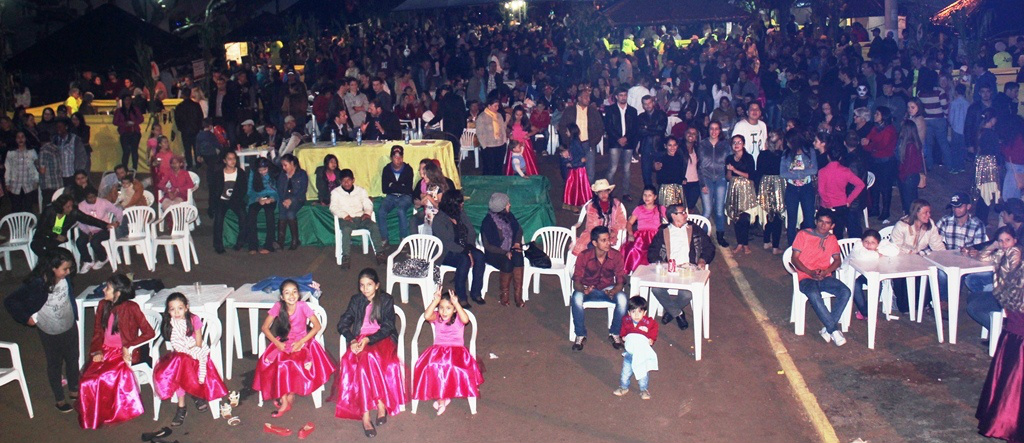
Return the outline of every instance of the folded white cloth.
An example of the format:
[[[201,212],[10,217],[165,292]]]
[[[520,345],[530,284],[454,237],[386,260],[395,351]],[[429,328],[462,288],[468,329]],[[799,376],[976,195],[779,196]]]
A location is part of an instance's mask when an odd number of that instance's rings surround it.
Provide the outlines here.
[[[625,351],[632,355],[632,367],[634,375],[637,380],[643,379],[651,371],[658,370],[658,360],[657,355],[650,344],[648,338],[642,334],[634,333],[626,335],[623,340]]]

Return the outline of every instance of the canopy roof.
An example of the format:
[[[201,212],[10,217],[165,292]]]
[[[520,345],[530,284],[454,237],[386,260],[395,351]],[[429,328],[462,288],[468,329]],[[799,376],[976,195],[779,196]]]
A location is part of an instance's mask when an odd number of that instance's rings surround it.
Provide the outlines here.
[[[751,14],[742,9],[720,0],[716,1],[710,0],[622,0],[605,10],[604,14],[614,25],[656,25],[689,24],[709,22],[720,22],[741,20],[749,18]]]
[[[407,0],[393,10],[395,11],[402,11],[428,9],[433,9],[459,7],[492,4],[503,4],[508,0]],[[594,0],[544,0],[545,3],[556,2],[583,1],[587,1],[591,2]],[[524,0],[528,3],[540,2],[536,0]]]
[[[993,37],[999,35],[1013,35],[1020,34],[1024,20],[1024,11],[1019,0],[957,0],[936,13],[931,19],[933,23],[941,25],[952,26],[954,13],[964,12],[973,26],[985,37]]]

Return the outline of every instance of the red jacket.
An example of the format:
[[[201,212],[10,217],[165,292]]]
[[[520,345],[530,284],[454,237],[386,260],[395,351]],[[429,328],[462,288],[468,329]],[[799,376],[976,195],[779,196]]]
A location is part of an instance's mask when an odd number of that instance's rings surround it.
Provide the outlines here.
[[[894,156],[898,140],[898,134],[893,125],[887,125],[880,131],[878,126],[873,127],[866,138],[870,141],[864,148],[873,158],[880,159],[887,159]]]
[[[114,308],[111,313],[112,317],[117,319],[119,332],[122,342],[122,346],[127,348],[147,341],[155,337],[155,332],[146,317],[142,312],[138,304],[128,301]],[[103,299],[97,307],[93,333],[89,350],[90,355],[103,352],[104,332],[102,314],[109,301]],[[132,360],[133,364],[140,361],[141,354],[137,349],[133,351]]]
[[[648,316],[644,316],[640,322],[634,325],[632,318],[627,314],[623,320],[620,332],[620,336],[623,337],[631,333],[638,333],[643,335],[653,341],[657,340],[659,325],[656,320]]]

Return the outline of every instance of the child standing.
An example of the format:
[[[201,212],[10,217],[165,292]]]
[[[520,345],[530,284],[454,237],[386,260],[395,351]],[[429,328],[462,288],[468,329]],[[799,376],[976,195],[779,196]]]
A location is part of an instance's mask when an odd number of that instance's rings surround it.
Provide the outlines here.
[[[208,408],[208,402],[223,397],[227,392],[225,385],[209,357],[210,349],[202,343],[202,319],[190,312],[187,298],[183,294],[175,292],[167,297],[161,328],[161,336],[170,344],[173,351],[162,356],[155,366],[153,372],[153,388],[162,400],[167,400],[176,394],[178,407],[172,422],[172,426],[180,426],[187,415],[185,400],[186,393],[192,396],[197,410],[204,413]]]
[[[580,128],[573,123],[567,126],[570,136],[569,148],[567,155],[563,153],[563,158],[567,158],[568,175],[563,196],[563,209],[579,212],[581,206],[592,197],[589,180],[586,170],[587,149],[580,139]]]
[[[283,416],[292,406],[296,394],[306,396],[311,394],[328,381],[335,368],[323,347],[314,338],[322,327],[312,308],[305,302],[301,301],[298,284],[289,278],[280,285],[280,301],[271,308],[261,330],[271,343],[258,361],[253,383],[253,389],[259,391],[264,399],[275,399],[276,410],[270,415],[275,418]],[[313,327],[307,328],[307,322],[311,322]]]
[[[434,332],[434,344],[421,354],[414,366],[413,381],[413,398],[422,401],[435,399],[433,406],[438,415],[442,415],[452,398],[479,397],[479,386],[483,381],[477,362],[464,345],[464,329],[469,320],[468,315],[459,303],[454,303],[455,296],[452,290],[444,294],[439,286],[430,305],[424,313],[424,319],[432,325]]]
[[[537,175],[529,173],[527,160],[524,155],[524,143],[515,140],[509,142],[510,158],[509,166],[510,170],[507,175],[517,175],[521,177],[524,177],[528,175]]]
[[[141,401],[138,382],[130,366],[141,361],[139,349],[129,352],[129,348],[155,338],[155,332],[138,305],[134,302],[135,292],[131,281],[126,275],[118,273],[109,278],[104,289],[104,299],[97,305],[93,336],[90,346],[91,359],[82,376],[78,405],[80,426],[85,429],[95,429],[104,425],[120,423],[135,418],[145,411]]]
[[[622,396],[628,393],[630,382],[629,378],[635,374],[641,394],[641,399],[647,400],[651,398],[648,388],[649,377],[647,372],[658,369],[657,356],[654,352],[652,346],[657,339],[659,324],[647,315],[648,309],[647,301],[643,297],[635,296],[628,300],[628,314],[623,320],[620,335],[623,339],[625,349],[619,388],[612,393],[617,396]]]

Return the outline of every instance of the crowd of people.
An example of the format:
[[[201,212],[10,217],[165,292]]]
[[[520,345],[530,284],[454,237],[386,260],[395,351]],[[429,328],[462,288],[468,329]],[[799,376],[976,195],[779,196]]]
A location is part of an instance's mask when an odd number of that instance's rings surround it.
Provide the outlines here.
[[[163,75],[152,92],[110,72],[106,80],[87,71],[75,82],[65,103],[36,120],[21,107],[13,118],[0,117],[5,189],[14,212],[32,212],[35,198],[47,203],[31,247],[42,259],[22,289],[6,302],[17,321],[39,327],[58,410],[71,412],[60,383],[60,361],[72,361],[73,319],[64,307],[75,304],[68,278],[75,264],[61,247],[73,225],[83,226],[77,242],[85,273],[107,261],[99,245],[119,226],[123,209],[145,205],[148,187],[165,206],[187,202],[195,186],[190,172],[205,166],[216,253],[226,253],[223,228],[227,211],[235,212],[240,228],[234,249],[259,254],[300,247],[299,210],[306,204],[326,206],[336,218],[342,237],[342,268],[350,268],[352,231],[367,230],[378,266],[411,231],[433,235],[442,243],[441,264],[456,268],[453,291],[438,291],[424,315],[435,327],[435,346],[459,346],[471,301],[482,305],[485,266],[500,270],[500,304],[523,306],[524,237],[508,194],[492,194],[483,220],[469,219],[464,196],[431,158],[409,166],[402,145],[393,145],[382,171],[379,206],[338,156],[328,154],[310,177],[292,153],[298,141],[400,140],[408,130],[422,128],[425,137],[451,140],[458,155],[464,142],[479,148],[483,175],[533,175],[552,145],[564,179],[563,208],[580,214],[580,230],[573,247],[571,308],[576,352],[586,344],[585,302],[606,300],[616,305],[607,337],[614,348],[626,350],[618,396],[628,393],[630,375],[638,378],[642,399],[651,398],[646,373],[656,367],[658,323],[647,318],[647,300],[625,295],[626,276],[642,265],[671,262],[703,269],[716,257],[716,244],[744,257],[752,234],[760,232],[764,249],[783,254],[783,226],[801,288],[822,323],[821,338],[840,346],[846,341],[836,324],[851,297],[863,317],[866,297],[838,282],[839,238],[861,238],[855,257],[865,258],[953,249],[996,262],[995,273],[968,276],[968,314],[987,327],[991,312],[1007,310],[1008,324],[992,369],[978,413],[985,435],[1020,440],[1024,437],[991,424],[1007,418],[1001,398],[1021,394],[1008,384],[1019,373],[1024,324],[1020,238],[1024,224],[1024,121],[1019,114],[1019,81],[998,85],[989,67],[1016,53],[1024,61],[1024,38],[991,46],[993,55],[959,54],[946,33],[937,29],[874,37],[866,54],[867,31],[857,24],[831,39],[812,24],[769,28],[758,20],[729,34],[718,31],[687,39],[675,28],[642,27],[615,44],[610,32],[593,41],[581,41],[570,17],[514,27],[414,20],[306,41],[302,73],[269,65],[268,54],[214,68],[208,90],[188,75]],[[368,438],[406,401],[395,351],[393,299],[381,291],[377,271],[367,268],[337,329],[349,345],[338,367],[313,338],[323,326],[292,284],[281,285],[281,299],[261,329],[272,343],[256,371],[254,387],[276,403],[275,417],[288,412],[296,395],[309,395],[339,370],[337,417],[361,420]],[[98,311],[89,367],[82,375],[68,363],[67,377],[87,429],[139,416],[142,403],[114,410],[94,400],[112,386],[107,373],[122,376],[135,357],[121,351],[155,336],[133,305],[131,283],[115,274]],[[225,394],[197,334],[201,327],[181,296],[169,299],[161,333],[185,363],[160,362],[162,398],[178,393],[177,425],[185,419],[184,391],[203,402]],[[474,361],[463,350],[427,352],[414,373],[414,399],[431,400],[440,415],[452,397],[473,396],[482,379]],[[90,131],[84,120],[95,98],[118,99],[112,118],[120,137],[123,161],[96,188],[90,185]],[[147,140],[151,177],[137,175],[143,117],[172,95],[185,99],[173,110],[185,155],[172,153],[169,130],[155,124]],[[973,185],[952,197],[949,215],[933,222],[930,203],[918,197],[940,167],[950,174],[974,173]],[[655,289],[652,294],[665,309],[659,323],[689,328],[684,309],[693,293]],[[432,365],[458,371],[459,389],[437,389]],[[245,168],[235,150],[263,146],[272,153]],[[865,223],[865,213],[893,231],[887,242]],[[898,310],[907,312],[906,284],[894,283]],[[399,219],[399,239],[392,239],[386,222],[393,211]],[[690,217],[699,211],[712,225],[715,236]],[[265,242],[260,245],[256,218],[264,212]],[[991,207],[1001,228],[987,236]],[[638,163],[642,186],[632,185],[632,165]],[[837,296],[830,310],[822,300],[822,291]],[[307,203],[306,195],[311,180],[319,195]],[[58,314],[32,317],[45,304]],[[893,187],[900,193],[899,209],[891,209]],[[608,155],[608,169],[599,168],[598,152]],[[266,433],[292,433],[267,424]]]

